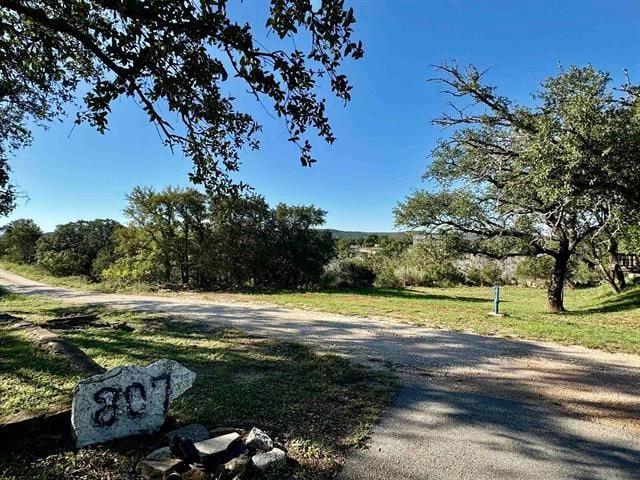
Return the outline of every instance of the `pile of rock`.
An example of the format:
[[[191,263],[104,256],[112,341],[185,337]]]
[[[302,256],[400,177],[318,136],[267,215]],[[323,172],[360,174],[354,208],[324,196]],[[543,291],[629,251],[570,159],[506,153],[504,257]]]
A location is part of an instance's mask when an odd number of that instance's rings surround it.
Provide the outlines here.
[[[209,432],[204,426],[196,424],[180,428],[165,435],[164,440],[168,445],[149,454],[138,466],[142,479],[149,480],[230,480],[251,479],[268,470],[286,465],[287,458],[284,447],[276,445],[266,433],[255,427],[248,432],[240,429],[219,429]]]

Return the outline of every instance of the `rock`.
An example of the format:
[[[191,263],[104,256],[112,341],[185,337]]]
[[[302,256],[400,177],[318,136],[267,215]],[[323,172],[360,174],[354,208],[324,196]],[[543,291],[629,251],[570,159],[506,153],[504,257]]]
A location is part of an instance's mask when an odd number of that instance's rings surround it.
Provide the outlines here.
[[[203,425],[199,424],[191,424],[177,429],[167,433],[163,438],[168,444],[174,436],[178,436],[184,439],[188,439],[194,442],[202,441],[208,439],[210,435],[207,429]]]
[[[245,440],[245,444],[251,449],[256,449],[261,450],[268,451],[272,449],[274,445],[272,439],[264,432],[256,427],[253,427],[249,433]]]
[[[250,459],[248,455],[242,455],[236,458],[235,458],[224,464],[224,473],[223,478],[233,479],[238,478],[245,472],[248,467],[250,463]]]
[[[195,469],[190,469],[190,470],[182,474],[181,479],[182,480],[206,480],[207,476],[205,472],[201,470]]]
[[[152,452],[145,457],[145,460],[163,460],[170,459],[173,457],[171,451],[169,447],[163,447]]]
[[[272,467],[283,466],[286,464],[286,453],[282,450],[278,448],[274,448],[267,452],[257,454],[252,457],[252,462],[257,468],[263,472]]]
[[[229,433],[233,433],[233,432],[241,434],[245,432],[244,430],[238,428],[230,427],[219,427],[213,429],[209,431],[209,436],[211,437],[215,437],[228,434]]]
[[[162,359],[146,367],[132,365],[117,367],[79,382],[74,391],[72,403],[72,424],[77,446],[81,447],[131,435],[152,433],[157,431],[163,424],[171,402],[191,387],[195,379],[195,373],[172,360]]]
[[[195,446],[200,453],[202,457],[218,454],[226,451],[229,446],[241,436],[237,433],[233,432],[228,434],[212,438],[195,443]]]
[[[200,462],[208,472],[212,472],[217,471],[223,467],[221,466],[233,458],[247,452],[247,450],[243,443],[239,441],[240,437],[238,433],[233,432],[226,435],[215,437],[195,444],[196,449],[199,451],[199,458]]]
[[[249,451],[245,444],[239,441],[233,443],[227,448],[225,457],[223,459],[222,463],[226,463],[232,459],[249,453]]]
[[[176,473],[180,470],[185,468],[185,464],[182,460],[169,458],[168,459],[158,460],[149,460],[145,459],[138,464],[138,468],[142,478],[146,480],[165,480],[171,473]]]
[[[172,455],[177,458],[187,461],[189,463],[195,463],[200,461],[200,453],[195,446],[192,440],[178,436],[175,436],[171,439],[169,447]]]
[[[10,314],[4,313],[0,313],[0,323],[5,322],[9,323],[10,322],[18,321],[19,320],[23,320],[23,318],[15,316]]]

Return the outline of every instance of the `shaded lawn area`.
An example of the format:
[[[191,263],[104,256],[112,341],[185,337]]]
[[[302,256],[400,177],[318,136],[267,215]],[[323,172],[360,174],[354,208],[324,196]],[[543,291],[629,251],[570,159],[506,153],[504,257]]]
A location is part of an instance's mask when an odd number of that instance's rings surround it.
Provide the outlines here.
[[[0,417],[14,417],[22,415],[32,415],[61,410],[69,404],[69,393],[82,377],[71,369],[71,363],[65,358],[51,355],[38,348],[18,330],[0,327]]]
[[[562,314],[548,313],[545,290],[540,289],[510,286],[501,288],[501,312],[507,313],[503,318],[488,315],[493,306],[493,287],[461,287],[448,288],[373,289],[345,291],[277,292],[246,294],[205,294],[208,298],[243,301],[262,301],[288,307],[323,311],[341,314],[389,318],[424,326],[491,335],[560,342],[605,350],[640,354],[640,287],[635,287],[616,296],[605,287],[582,289],[566,289],[565,306],[569,311]]]
[[[0,311],[21,316],[35,323],[64,314],[92,311],[100,315],[103,322],[128,322],[135,331],[92,328],[64,332],[64,336],[80,347],[100,364],[108,368],[129,363],[146,365],[160,358],[172,358],[197,372],[195,386],[172,404],[172,414],[178,423],[199,422],[210,428],[229,426],[248,428],[257,425],[271,433],[287,446],[291,457],[300,463],[292,471],[293,478],[330,478],[340,465],[346,449],[363,444],[369,430],[391,398],[394,388],[393,379],[333,356],[316,354],[304,346],[248,336],[235,330],[209,328],[201,323],[180,319],[88,307],[68,306],[39,297],[27,297],[0,293]],[[127,479],[137,478],[134,468],[139,458],[153,449],[159,443],[157,437],[117,441],[110,445],[75,451],[68,440],[25,451],[0,453],[0,479],[37,478]],[[71,373],[66,362],[34,350],[15,332],[8,334],[2,336],[0,370],[0,415],[15,413],[21,406],[30,411],[53,409],[69,404],[71,391],[78,377]]]

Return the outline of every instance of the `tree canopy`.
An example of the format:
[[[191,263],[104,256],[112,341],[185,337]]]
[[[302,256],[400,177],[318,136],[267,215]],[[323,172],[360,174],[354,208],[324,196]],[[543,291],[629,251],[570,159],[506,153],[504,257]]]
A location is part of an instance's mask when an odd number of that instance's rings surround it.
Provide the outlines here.
[[[81,220],[58,225],[52,233],[42,236],[37,242],[37,263],[50,272],[58,276],[71,275],[85,276],[94,280],[98,279],[103,265],[113,259],[114,255],[112,237],[115,231],[121,227],[118,222],[110,219],[96,219],[91,221]]]
[[[640,146],[640,104],[637,88],[625,83],[614,95],[610,76],[589,66],[582,68],[572,67],[544,81],[533,106],[518,104],[496,93],[496,89],[483,83],[482,73],[474,67],[463,69],[456,65],[443,65],[437,68],[444,75],[437,80],[455,99],[470,100],[469,104],[452,103],[453,111],[435,120],[436,124],[455,129],[450,137],[438,143],[425,176],[441,187],[435,191],[417,190],[395,209],[398,225],[462,234],[461,249],[494,257],[547,255],[554,259],[549,289],[549,306],[554,311],[563,311],[562,290],[568,273],[569,261],[581,242],[607,229],[616,230],[618,222],[637,218],[637,183],[634,178],[638,171],[636,156]]]
[[[191,179],[218,193],[235,193],[244,186],[231,180],[229,173],[238,170],[242,148],[257,148],[260,126],[251,114],[238,110],[236,98],[226,93],[225,82],[238,81],[263,107],[266,103],[286,124],[290,140],[300,148],[300,162],[307,167],[314,162],[309,135],[310,128],[330,144],[335,140],[325,109],[325,99],[317,93],[320,85],[327,85],[340,100],[350,101],[351,86],[340,70],[345,58],[359,59],[363,54],[362,44],[351,39],[355,18],[353,10],[345,8],[343,0],[323,0],[317,8],[308,0],[272,0],[264,25],[273,48],[264,47],[254,31],[262,25],[251,25],[231,16],[226,0],[179,1],[173,0],[130,1],[124,0],[0,0],[0,214],[11,210],[16,193],[9,180],[7,158],[11,152],[30,143],[32,124],[45,124],[64,115],[67,105],[86,89],[76,122],[87,122],[101,132],[107,131],[111,106],[119,97],[131,97],[139,104],[168,147],[181,149],[194,163]],[[240,12],[255,6],[250,2],[235,7]]]
[[[136,187],[128,197],[129,202],[124,214],[131,220],[127,226],[116,231],[113,239],[115,246],[115,262],[102,272],[105,278],[118,282],[145,282],[191,286],[198,288],[293,288],[318,285],[324,267],[334,254],[333,240],[329,232],[316,229],[324,223],[325,212],[313,206],[291,206],[280,204],[272,209],[263,198],[256,195],[208,196],[195,190],[170,187],[158,191],[145,187]]]
[[[36,242],[42,237],[43,233],[39,226],[32,219],[17,219],[3,226],[0,230],[1,234],[0,241],[0,254],[9,258],[12,260],[24,263],[31,263],[35,260],[36,250]]]

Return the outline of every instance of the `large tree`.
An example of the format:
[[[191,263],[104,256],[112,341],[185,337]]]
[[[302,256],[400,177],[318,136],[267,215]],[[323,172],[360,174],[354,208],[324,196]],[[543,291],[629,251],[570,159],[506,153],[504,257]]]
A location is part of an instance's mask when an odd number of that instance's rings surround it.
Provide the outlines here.
[[[0,254],[6,256],[12,260],[26,264],[33,263],[35,259],[37,241],[42,237],[43,233],[39,226],[32,219],[17,219],[3,226],[0,230]]]
[[[617,95],[611,88],[610,76],[591,67],[571,68],[545,81],[531,106],[519,104],[497,94],[495,88],[485,84],[479,71],[473,67],[463,69],[456,65],[438,66],[443,76],[437,80],[458,100],[469,100],[468,104],[452,103],[454,111],[435,120],[436,124],[453,128],[453,133],[435,148],[425,178],[441,186],[435,191],[418,190],[397,207],[396,216],[399,225],[462,233],[464,251],[497,257],[546,255],[552,257],[553,265],[548,290],[549,308],[555,312],[564,311],[563,289],[572,257],[581,243],[625,216],[634,215],[634,176],[638,168],[637,153],[640,149],[640,105],[635,88],[625,84]],[[635,165],[634,173],[626,177],[619,174],[619,169]]]
[[[271,0],[263,25],[251,25],[240,17],[250,9],[257,9],[253,1],[234,6],[234,16],[230,13],[226,0],[179,1],[175,0],[0,0],[0,214],[11,210],[15,193],[9,181],[7,158],[12,151],[30,143],[30,125],[45,124],[64,115],[65,106],[79,95],[79,86],[85,92],[77,122],[87,122],[102,132],[107,131],[110,106],[120,97],[131,97],[140,105],[168,147],[181,149],[195,164],[190,179],[220,193],[236,192],[240,185],[230,179],[229,172],[238,170],[240,149],[258,147],[256,134],[261,128],[252,115],[238,109],[236,99],[228,91],[246,92],[283,119],[289,132],[289,140],[299,146],[301,163],[307,167],[314,162],[308,132],[310,128],[329,143],[335,141],[325,110],[325,99],[318,95],[318,87],[325,82],[337,97],[346,102],[350,99],[351,86],[340,70],[344,58],[360,58],[363,52],[361,43],[352,41],[353,9],[344,7],[344,0],[323,0],[317,5],[310,0]],[[269,48],[262,44],[263,37],[268,37]]]

